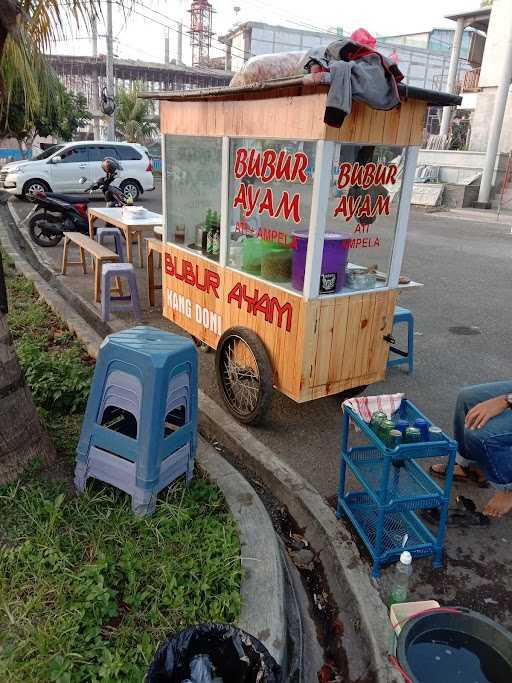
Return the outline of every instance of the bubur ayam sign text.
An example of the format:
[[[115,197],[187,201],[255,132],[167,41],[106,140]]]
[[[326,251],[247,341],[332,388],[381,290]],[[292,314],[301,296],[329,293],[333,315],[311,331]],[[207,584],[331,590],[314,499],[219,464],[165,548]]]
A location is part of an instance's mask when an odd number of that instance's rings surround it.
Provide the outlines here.
[[[221,274],[205,266],[201,263],[194,263],[181,255],[166,252],[164,260],[165,272],[170,279],[170,283],[166,288],[166,302],[168,307],[201,325],[218,336],[222,335],[222,319],[220,314],[196,302],[173,289],[172,280],[185,283],[198,291],[211,296],[218,300],[225,294],[227,304],[236,306],[240,309],[244,308],[248,313],[254,316],[262,317],[269,323],[290,332],[292,325],[293,308],[290,302],[281,303],[275,296],[271,296],[256,286],[248,285],[237,281],[228,292],[224,293],[221,283]]]
[[[273,219],[291,220],[296,224],[301,223],[301,193],[264,186],[274,181],[305,184],[308,180],[307,169],[309,165],[308,155],[303,152],[293,153],[268,149],[260,152],[253,148],[248,149],[243,147],[236,150],[233,168],[234,177],[239,183],[232,202],[233,209],[239,207],[247,219],[256,214]],[[390,214],[390,196],[383,186],[396,183],[398,168],[397,164],[369,163],[364,164],[340,163],[336,186],[340,191],[347,187],[355,188],[356,192],[341,195],[333,213],[334,218],[341,216],[348,222],[355,218],[359,222],[353,233],[368,232],[369,222],[377,216]],[[263,227],[257,230],[253,229],[244,221],[238,221],[236,230],[283,243],[291,242],[291,238],[283,233]],[[379,237],[371,238],[355,238],[351,240],[350,247],[355,248],[362,246],[380,246]],[[382,192],[376,191],[371,192],[371,188],[382,188]],[[259,180],[258,186],[253,182]]]

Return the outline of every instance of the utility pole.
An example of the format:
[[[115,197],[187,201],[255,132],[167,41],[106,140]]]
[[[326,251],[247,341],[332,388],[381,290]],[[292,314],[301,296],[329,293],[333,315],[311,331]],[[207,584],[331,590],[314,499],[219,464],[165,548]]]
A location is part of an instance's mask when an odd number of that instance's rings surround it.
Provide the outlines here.
[[[181,65],[183,62],[183,48],[182,44],[183,34],[183,28],[181,20],[178,24],[178,33],[177,56],[177,63]]]
[[[490,199],[490,194],[503,123],[512,77],[512,24],[510,27],[505,50],[501,78],[496,93],[492,119],[490,124],[484,168],[479,192],[478,201],[475,205],[479,208],[491,208]]]
[[[457,74],[463,34],[465,27],[464,18],[458,18],[452,48],[447,79],[447,92],[454,93],[456,84]],[[448,136],[453,112],[451,107],[444,107],[443,110],[440,131],[440,135]]]
[[[167,28],[168,29],[164,29],[164,45],[165,43],[164,52],[164,61],[165,65],[169,65],[169,29]]]
[[[100,111],[99,102],[99,89],[98,66],[96,62],[93,66],[92,87],[92,96],[93,130],[94,140],[100,140],[100,130],[99,115]],[[98,44],[97,21],[96,15],[94,16],[91,23],[92,35],[92,55],[95,60],[97,60],[98,54]]]
[[[113,35],[112,4],[112,0],[107,0],[107,31],[106,40],[107,50],[106,69],[107,91],[107,96],[112,98],[113,101],[115,96],[114,75]],[[115,140],[115,113],[113,113],[105,130],[106,140],[112,141]]]

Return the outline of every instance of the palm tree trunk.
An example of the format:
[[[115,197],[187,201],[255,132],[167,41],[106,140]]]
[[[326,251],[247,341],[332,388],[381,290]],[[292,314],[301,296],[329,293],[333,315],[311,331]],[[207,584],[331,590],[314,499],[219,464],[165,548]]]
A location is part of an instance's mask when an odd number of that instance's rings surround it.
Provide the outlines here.
[[[12,339],[8,329],[4,305],[0,305],[0,486],[16,479],[36,457],[40,457],[47,465],[55,460],[55,450],[49,437],[42,425],[30,391],[27,386],[12,343]],[[0,257],[0,283],[4,285],[1,255]],[[0,286],[0,295],[3,288]]]

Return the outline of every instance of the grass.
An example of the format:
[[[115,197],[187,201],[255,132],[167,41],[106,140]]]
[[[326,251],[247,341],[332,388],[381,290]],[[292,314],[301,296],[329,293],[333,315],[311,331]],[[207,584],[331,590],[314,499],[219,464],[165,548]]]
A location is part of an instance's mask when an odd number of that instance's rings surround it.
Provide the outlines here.
[[[154,517],[140,519],[132,515],[127,495],[95,481],[81,497],[74,496],[69,478],[94,362],[62,322],[39,297],[30,283],[5,262],[9,297],[9,325],[20,360],[37,404],[59,452],[59,463],[48,473],[36,462],[21,480],[0,490],[0,681],[4,682],[65,683],[107,681],[140,682],[160,641],[173,632],[190,624],[208,621],[235,622],[240,610],[240,549],[235,522],[227,510],[221,492],[198,473],[189,489],[179,482],[160,497]]]

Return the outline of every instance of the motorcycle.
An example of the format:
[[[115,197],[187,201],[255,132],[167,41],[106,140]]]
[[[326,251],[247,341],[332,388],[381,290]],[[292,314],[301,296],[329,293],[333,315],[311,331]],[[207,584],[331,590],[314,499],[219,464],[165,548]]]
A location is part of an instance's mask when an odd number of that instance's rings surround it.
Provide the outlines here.
[[[30,236],[33,242],[42,247],[56,246],[61,240],[64,232],[78,232],[89,235],[88,210],[88,204],[95,200],[89,194],[97,190],[102,190],[108,207],[120,207],[127,204],[128,200],[120,188],[112,184],[118,173],[111,173],[103,177],[84,191],[84,195],[75,195],[60,193],[39,191],[34,193],[33,200],[36,204],[25,220],[28,224]],[[80,184],[84,184],[87,179],[83,177],[79,179]]]

